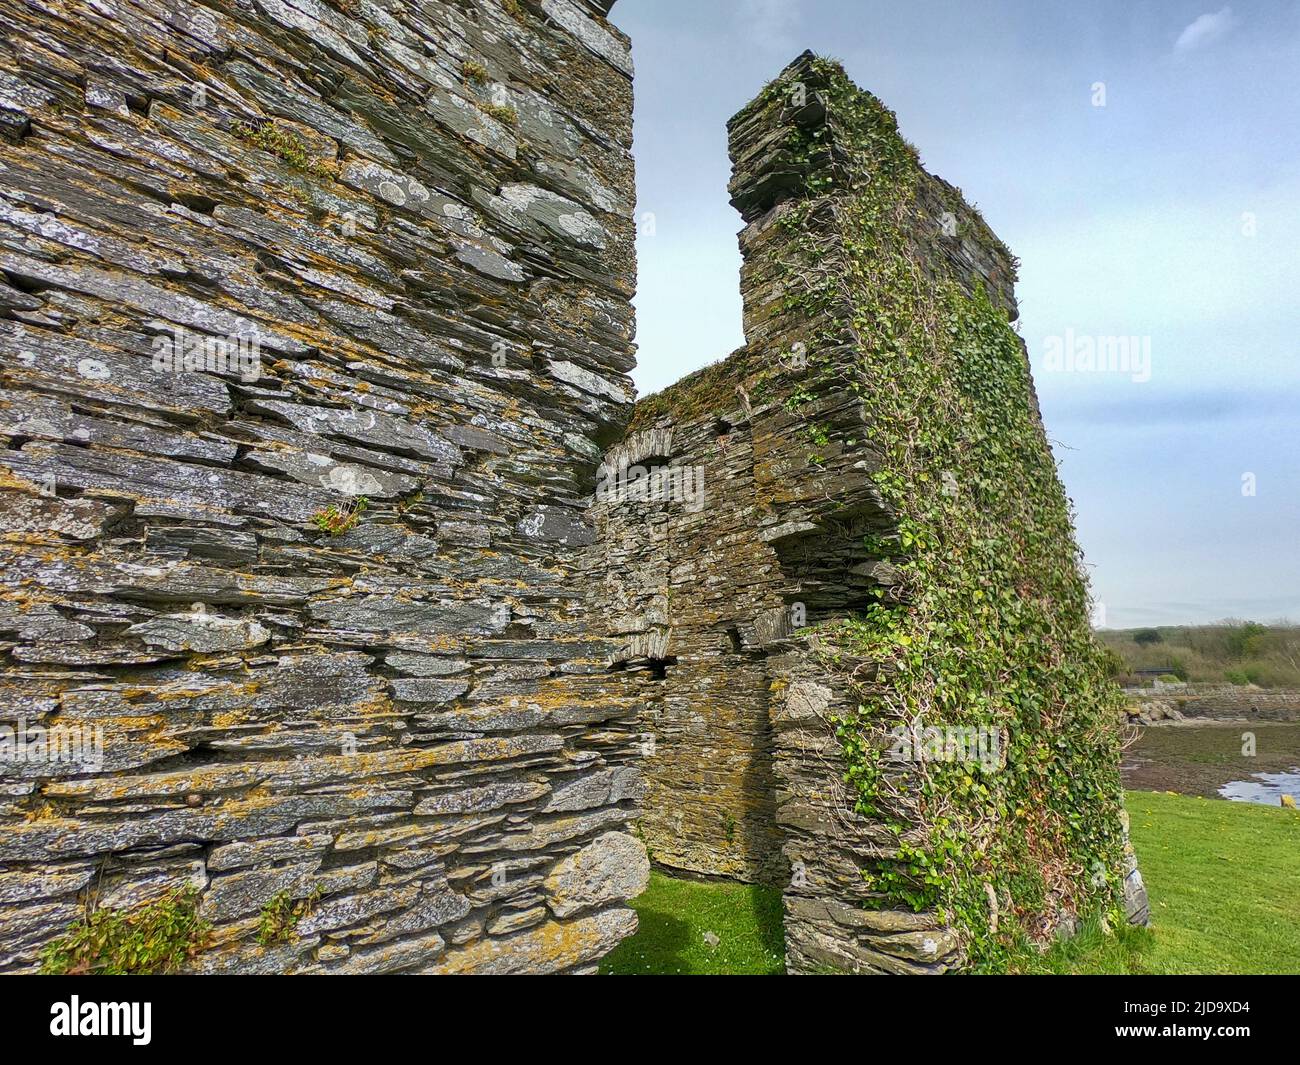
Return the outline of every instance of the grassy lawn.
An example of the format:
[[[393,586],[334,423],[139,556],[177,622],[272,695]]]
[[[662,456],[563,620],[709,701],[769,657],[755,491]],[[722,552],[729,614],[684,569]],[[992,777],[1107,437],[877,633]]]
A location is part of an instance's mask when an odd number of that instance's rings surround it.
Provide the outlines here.
[[[767,975],[784,973],[784,956],[781,895],[778,889],[727,882],[703,882],[672,878],[653,871],[648,890],[633,902],[641,921],[636,935],[625,941],[602,961],[601,972],[622,975],[656,974],[709,975],[728,974]]]
[[[1015,961],[1014,972],[1076,974],[1300,973],[1300,816],[1291,810],[1161,793],[1129,792],[1127,798],[1135,847],[1152,902],[1154,928],[1107,936],[1094,926],[1044,955],[1028,955]],[[648,890],[634,904],[640,916],[640,931],[604,959],[602,971],[614,974],[771,974],[783,971],[780,895],[776,890],[739,884],[680,880],[654,873]]]
[[[1156,973],[1300,973],[1300,816],[1294,811],[1251,804],[1156,793],[1129,792],[1127,801],[1134,843],[1152,902],[1154,946],[1142,959],[1142,971]]]

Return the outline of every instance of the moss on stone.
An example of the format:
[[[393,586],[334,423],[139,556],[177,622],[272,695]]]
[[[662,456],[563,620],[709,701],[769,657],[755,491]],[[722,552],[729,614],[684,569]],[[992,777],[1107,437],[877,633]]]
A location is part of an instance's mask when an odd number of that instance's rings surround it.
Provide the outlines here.
[[[512,126],[516,126],[519,120],[517,111],[513,106],[495,103],[484,104],[483,110],[489,115],[501,123]]]
[[[752,380],[750,356],[746,348],[741,348],[728,357],[698,370],[664,389],[638,400],[631,415],[628,432],[648,428],[662,419],[687,422],[732,410],[744,403],[736,390]]]
[[[332,162],[313,155],[305,142],[291,131],[274,123],[242,121],[232,125],[232,132],[242,140],[274,155],[293,168],[305,171],[319,177],[334,177],[335,168]]]

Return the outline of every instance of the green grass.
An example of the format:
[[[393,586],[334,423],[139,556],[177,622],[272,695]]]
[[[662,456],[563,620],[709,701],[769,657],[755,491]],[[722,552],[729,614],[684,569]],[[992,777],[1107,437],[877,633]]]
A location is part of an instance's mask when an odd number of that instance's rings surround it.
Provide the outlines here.
[[[1135,847],[1151,900],[1153,929],[1124,929],[1108,935],[1095,923],[1043,955],[1027,951],[1011,961],[1012,972],[1031,974],[1300,974],[1300,814],[1278,808],[1161,793],[1128,792],[1127,801]],[[783,971],[780,893],[775,889],[730,883],[677,880],[656,872],[647,891],[633,903],[640,917],[640,930],[605,959],[601,971],[614,974],[771,974]],[[719,937],[715,947],[704,940],[706,931]]]
[[[656,871],[652,873],[648,890],[633,902],[640,920],[639,931],[609,954],[600,965],[602,973],[621,975],[667,974],[672,975],[770,975],[784,973],[781,895],[779,889],[728,882],[703,882],[672,878]],[[715,946],[705,938],[707,932],[718,938]]]
[[[1151,899],[1155,933],[1153,949],[1141,958],[1142,973],[1298,973],[1300,967],[1300,816],[1295,811],[1252,804],[1158,793],[1128,792],[1132,836]]]

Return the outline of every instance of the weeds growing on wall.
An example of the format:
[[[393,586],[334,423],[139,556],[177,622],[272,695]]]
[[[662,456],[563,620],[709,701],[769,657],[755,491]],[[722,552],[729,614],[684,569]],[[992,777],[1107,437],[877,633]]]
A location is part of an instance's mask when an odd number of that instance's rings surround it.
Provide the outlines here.
[[[331,161],[312,155],[308,145],[298,136],[289,130],[270,122],[239,121],[232,126],[232,132],[241,139],[277,157],[291,167],[308,172],[318,177],[332,177],[336,169]]]
[[[876,480],[882,500],[897,516],[896,534],[864,545],[871,556],[888,559],[900,573],[901,585],[827,633],[844,654],[872,663],[857,713],[838,727],[859,812],[889,826],[898,839],[897,853],[863,870],[880,906],[937,911],[963,933],[973,963],[994,958],[1020,937],[1047,938],[1061,915],[1105,915],[1118,922],[1122,863],[1118,761],[1118,697],[1092,633],[1070,509],[1036,412],[1024,346],[989,296],[923,269],[914,236],[939,220],[920,218],[915,196],[922,174],[915,150],[900,137],[892,112],[850,82],[839,65],[818,59],[814,68],[829,100],[827,126],[792,129],[788,149],[808,172],[803,201],[785,216],[795,254],[786,265],[785,313],[805,316],[811,331],[808,389],[851,388],[861,397],[872,446],[883,458]],[[967,761],[890,762],[888,732],[898,724],[985,727],[1004,737],[1005,766],[989,769]],[[851,155],[828,202],[828,140]],[[763,95],[764,107],[782,108],[794,86],[777,81]],[[817,357],[848,343],[853,359]],[[841,249],[845,261],[827,263],[828,249]]]
[[[264,905],[260,913],[257,940],[263,946],[290,942],[294,938],[299,922],[312,913],[321,896],[318,888],[304,898],[294,899],[288,891],[278,893]]]
[[[311,523],[323,532],[331,536],[340,536],[354,528],[368,507],[367,497],[356,497],[350,506],[342,508],[332,504],[312,515]]]
[[[156,899],[128,909],[94,908],[70,926],[64,935],[46,946],[41,953],[41,973],[49,975],[131,975],[172,973],[201,950],[210,928],[198,915],[200,896],[197,889],[188,888],[170,892]]]

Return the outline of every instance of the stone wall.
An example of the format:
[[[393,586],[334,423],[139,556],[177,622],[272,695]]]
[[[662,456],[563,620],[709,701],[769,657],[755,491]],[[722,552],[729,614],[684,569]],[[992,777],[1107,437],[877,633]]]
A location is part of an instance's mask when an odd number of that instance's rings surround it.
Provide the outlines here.
[[[815,327],[782,313],[783,264],[799,232],[785,223],[796,202],[784,195],[783,127],[751,106],[730,123],[733,201],[747,224],[740,235],[746,348],[637,404],[627,441],[608,453],[600,472],[595,520],[608,556],[606,593],[631,666],[652,666],[659,678],[646,686],[645,747],[648,794],[641,828],[654,860],[670,869],[777,884],[786,889],[787,961],[796,972],[828,966],[891,972],[943,971],[955,961],[955,940],[930,916],[866,912],[859,857],[880,841],[843,792],[843,760],[830,723],[836,705],[854,697],[842,681],[827,679],[807,638],[791,638],[795,630],[839,618],[864,605],[870,589],[891,583],[890,566],[864,552],[863,536],[890,531],[891,518],[870,481],[879,459],[866,444],[860,406],[849,389],[826,386],[802,370]],[[1013,313],[1012,264],[991,239],[980,246],[969,239],[923,253],[938,269],[990,284]],[[928,208],[959,211],[968,231],[984,224],[948,185],[932,177],[917,195]],[[827,112],[814,109],[785,119],[827,126]],[[809,55],[785,73],[816,83]],[[830,355],[850,374],[855,353],[847,347]],[[806,432],[814,421],[830,438],[824,447]],[[838,266],[828,247],[828,270]]]
[[[630,49],[599,0],[204,0],[138,0],[130,5],[4,0],[0,60],[0,497],[0,631],[8,756],[0,768],[0,972],[32,972],[40,950],[90,906],[128,908],[192,884],[214,932],[191,966],[201,972],[580,972],[636,927],[625,901],[644,885],[645,853],[624,831],[637,812],[638,701],[632,675],[606,673],[614,648],[575,575],[589,570],[594,534],[581,518],[601,451],[620,435],[631,401],[633,260]],[[103,738],[72,761],[12,755],[24,729]],[[316,898],[286,944],[258,943],[259,914],[275,900]]]
[[[646,847],[670,870],[782,885],[789,969],[931,974],[962,965],[964,942],[946,917],[885,904],[862,870],[899,846],[880,819],[862,815],[848,786],[837,724],[869,698],[883,667],[827,642],[825,633],[885,592],[905,598],[897,569],[867,545],[895,535],[861,389],[892,386],[863,378],[861,335],[824,339],[855,307],[839,298],[791,316],[791,261],[815,241],[818,271],[847,278],[856,267],[842,211],[875,175],[849,158],[822,65],[805,54],[782,77],[803,91],[785,103],[766,93],[731,121],[732,198],[743,219],[745,349],[633,407],[631,57],[602,0],[207,0],[140,0],[128,7],[0,0],[0,439],[0,688],[0,972],[34,972],[43,949],[91,907],[127,910],[191,890],[212,930],[187,968],[200,972],[583,972],[636,927],[627,902],[647,881]],[[929,286],[954,285],[1014,319],[1014,261],[955,189],[918,169],[900,247]],[[268,943],[262,918],[289,907],[299,919]],[[1017,401],[1039,425],[1032,386]]]
[[[793,972],[941,973],[965,964],[963,937],[940,912],[888,905],[862,875],[872,862],[896,854],[900,840],[881,820],[860,814],[836,728],[873,695],[880,663],[848,654],[823,634],[897,587],[898,572],[866,545],[893,537],[897,522],[874,481],[883,466],[864,413],[863,390],[891,388],[889,380],[863,380],[860,355],[872,322],[846,301],[824,304],[814,313],[789,314],[796,246],[816,242],[816,268],[831,277],[853,271],[844,206],[875,173],[855,170],[839,140],[845,119],[829,105],[824,66],[805,53],[729,124],[733,203],[740,212],[745,348],[636,405],[627,440],[607,454],[599,474],[594,520],[608,559],[604,591],[626,668],[643,678],[647,801],[641,829],[655,861],[674,870],[779,884],[784,890],[787,966]],[[928,285],[953,284],[970,295],[980,291],[1006,320],[1016,319],[1013,258],[956,189],[918,168],[904,226],[906,246],[885,251],[917,263]],[[1032,386],[1018,399],[1039,429],[1035,445],[1046,451]],[[808,156],[791,151],[794,131],[818,147]],[[1141,882],[1133,873],[1133,916],[1142,920]],[[853,320],[858,335],[843,335],[837,321]],[[916,776],[899,766],[897,786]]]
[[[642,746],[651,772],[641,829],[656,862],[675,871],[778,883],[786,880],[776,824],[766,663],[757,619],[780,613],[787,582],[774,551],[758,535],[760,515],[754,500],[754,443],[750,424],[732,395],[715,416],[636,431],[605,460],[593,515],[606,556],[601,587],[616,633],[624,643],[618,664],[640,678],[647,712],[642,720]]]
[[[1300,720],[1300,690],[1262,688],[1251,685],[1207,684],[1170,684],[1152,688],[1126,688],[1125,693],[1130,699],[1129,715],[1141,717],[1149,723],[1172,719],[1277,720]],[[1175,710],[1180,718],[1165,717],[1169,710]]]

